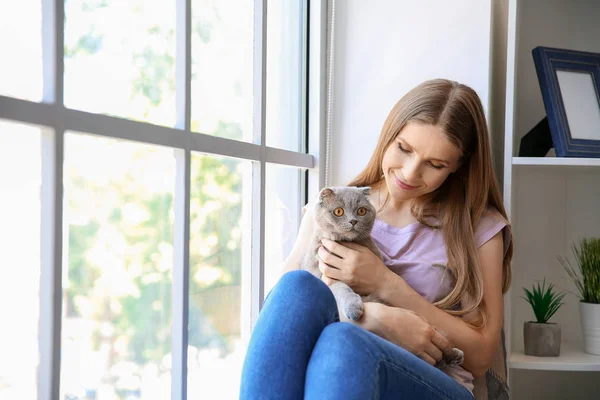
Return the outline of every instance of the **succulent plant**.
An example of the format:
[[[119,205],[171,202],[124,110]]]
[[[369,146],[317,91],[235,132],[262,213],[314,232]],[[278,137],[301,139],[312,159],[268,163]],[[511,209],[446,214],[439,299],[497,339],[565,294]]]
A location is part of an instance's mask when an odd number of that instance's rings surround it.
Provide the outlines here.
[[[563,304],[562,300],[566,294],[554,291],[554,285],[551,284],[546,288],[545,278],[541,287],[539,282],[533,286],[531,291],[525,288],[523,289],[527,297],[523,297],[531,306],[535,315],[536,319],[538,323],[547,323],[549,320]]]

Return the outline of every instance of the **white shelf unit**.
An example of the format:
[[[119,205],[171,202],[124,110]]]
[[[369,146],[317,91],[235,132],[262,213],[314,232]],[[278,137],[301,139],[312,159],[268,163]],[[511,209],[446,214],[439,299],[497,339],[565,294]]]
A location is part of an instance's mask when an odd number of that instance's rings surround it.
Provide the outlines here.
[[[538,357],[526,355],[522,352],[516,351],[511,354],[510,367],[513,369],[536,370],[555,371],[600,371],[600,355],[595,355],[587,354],[581,351],[582,346],[582,342],[563,342],[561,345],[561,353],[559,357]]]
[[[580,319],[576,289],[558,261],[556,256],[568,256],[573,262],[571,245],[583,237],[600,236],[600,159],[543,157],[517,157],[520,139],[546,115],[531,52],[537,45],[600,52],[600,1],[572,0],[509,0],[507,37],[506,100],[504,147],[504,200],[513,229],[514,241],[513,274],[511,288],[505,299],[505,321],[510,385],[514,399],[525,399],[543,392],[546,399],[577,399],[600,398],[600,357],[583,353]],[[551,321],[561,324],[563,340],[560,357],[532,357],[523,355],[523,323],[534,318],[531,307],[522,299],[524,288],[544,279],[569,293],[565,298],[566,303],[554,316]]]
[[[512,162],[513,166],[543,166],[566,167],[590,167],[595,168],[600,167],[600,158],[572,158],[550,157],[513,157]]]

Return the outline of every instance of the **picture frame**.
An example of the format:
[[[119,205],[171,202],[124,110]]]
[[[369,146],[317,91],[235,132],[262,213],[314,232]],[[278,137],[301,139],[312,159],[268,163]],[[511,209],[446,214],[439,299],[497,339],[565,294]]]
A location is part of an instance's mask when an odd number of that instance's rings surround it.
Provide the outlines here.
[[[600,54],[575,50],[538,46],[532,50],[532,53],[553,143],[557,157],[600,158]]]

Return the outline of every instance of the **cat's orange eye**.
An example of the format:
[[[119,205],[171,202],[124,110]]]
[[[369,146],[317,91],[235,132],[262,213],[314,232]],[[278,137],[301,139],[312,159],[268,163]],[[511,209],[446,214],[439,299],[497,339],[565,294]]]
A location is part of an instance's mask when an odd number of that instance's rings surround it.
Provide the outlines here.
[[[340,217],[344,215],[344,211],[343,208],[339,207],[337,208],[333,211],[333,212],[335,216]]]
[[[359,216],[363,216],[365,215],[367,211],[365,207],[361,207],[357,209],[357,213]]]

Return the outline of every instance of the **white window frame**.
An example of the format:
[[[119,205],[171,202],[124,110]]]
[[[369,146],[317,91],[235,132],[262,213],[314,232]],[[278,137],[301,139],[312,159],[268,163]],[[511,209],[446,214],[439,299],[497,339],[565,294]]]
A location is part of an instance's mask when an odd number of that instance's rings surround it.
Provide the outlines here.
[[[62,307],[63,229],[63,172],[65,131],[80,131],[100,136],[168,147],[176,150],[176,168],[173,281],[172,400],[187,399],[187,369],[190,212],[190,174],[191,152],[196,151],[211,155],[233,157],[252,161],[253,188],[252,192],[251,309],[251,331],[264,299],[265,173],[267,163],[296,167],[306,172],[301,190],[302,202],[315,195],[324,184],[326,99],[327,0],[304,0],[308,24],[308,51],[305,68],[305,131],[307,146],[301,153],[265,146],[267,0],[255,0],[255,32],[254,75],[254,144],[191,132],[191,0],[177,0],[176,29],[176,127],[172,128],[110,116],[69,109],[64,106],[63,80],[64,74],[64,0],[42,0],[43,97],[40,103],[0,95],[0,119],[36,125],[42,128],[41,255],[39,343],[40,356],[38,398],[44,400],[58,400],[60,391],[60,371]]]

